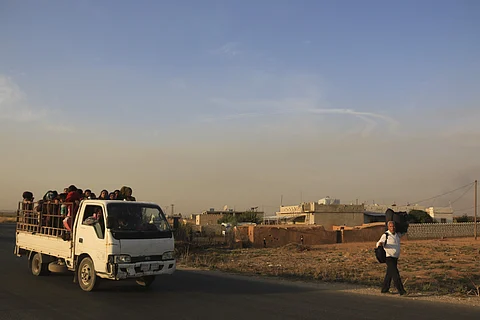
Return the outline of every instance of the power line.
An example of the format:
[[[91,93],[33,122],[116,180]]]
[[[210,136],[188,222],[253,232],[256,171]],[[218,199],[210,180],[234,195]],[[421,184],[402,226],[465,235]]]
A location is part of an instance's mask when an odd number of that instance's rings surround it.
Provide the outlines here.
[[[450,202],[450,204],[452,204],[459,200],[463,197],[471,190],[474,185],[472,184],[461,196],[454,200],[455,201]]]
[[[471,210],[475,208],[475,206],[472,206],[472,207],[460,209],[456,209],[455,211],[466,211]],[[478,205],[477,208],[480,208],[480,205]]]
[[[412,202],[415,204],[423,202],[434,199],[438,198],[443,196],[454,192],[462,189],[468,186],[471,186],[475,183],[473,182],[472,182],[468,184],[450,191],[444,193],[436,196],[425,199],[418,201]]]

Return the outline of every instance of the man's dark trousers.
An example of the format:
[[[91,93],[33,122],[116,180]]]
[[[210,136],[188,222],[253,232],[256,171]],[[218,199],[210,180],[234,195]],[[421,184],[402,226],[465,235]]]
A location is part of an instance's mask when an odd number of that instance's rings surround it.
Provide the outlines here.
[[[386,258],[387,270],[382,289],[382,292],[388,292],[390,288],[391,280],[393,279],[394,284],[400,294],[404,294],[405,292],[400,276],[397,266],[398,258],[388,257]]]

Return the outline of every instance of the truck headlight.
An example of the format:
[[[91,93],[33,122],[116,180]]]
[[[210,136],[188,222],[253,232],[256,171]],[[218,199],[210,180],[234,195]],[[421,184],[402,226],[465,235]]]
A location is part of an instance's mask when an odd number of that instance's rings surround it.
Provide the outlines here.
[[[165,252],[162,256],[162,260],[173,260],[174,258],[174,252],[172,251],[167,251],[169,252]]]
[[[114,257],[114,263],[130,263],[131,261],[131,256],[127,255],[117,255],[115,256]]]

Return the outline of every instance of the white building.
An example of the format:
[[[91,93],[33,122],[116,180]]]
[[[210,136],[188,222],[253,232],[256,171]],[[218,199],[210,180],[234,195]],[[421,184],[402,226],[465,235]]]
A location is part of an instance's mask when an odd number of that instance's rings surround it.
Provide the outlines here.
[[[374,205],[365,205],[365,211],[372,213],[385,213],[388,208],[390,208],[396,212],[406,212],[408,213],[413,210],[425,211],[428,214],[439,223],[453,223],[453,208],[449,207],[430,207],[415,205],[394,206],[386,205],[372,204]]]
[[[449,207],[430,207],[425,210],[432,218],[434,218],[437,222],[442,223],[453,223],[453,208]]]
[[[346,226],[351,227],[363,225],[364,220],[364,205],[328,204],[321,204],[314,202],[306,202],[299,205],[287,206],[281,206],[280,211],[276,212],[276,216],[265,217],[265,223],[269,224],[284,223],[319,225],[323,225],[326,230],[332,230],[334,226]]]
[[[318,204],[329,205],[339,205],[340,203],[340,199],[333,199],[328,196],[325,198],[323,198],[318,201]]]
[[[368,212],[381,213],[385,213],[387,209],[391,209],[395,211],[396,212],[411,212],[409,211],[414,210],[427,211],[427,206],[411,205],[395,206],[391,205],[387,205],[375,204],[371,205],[365,204],[365,210]]]

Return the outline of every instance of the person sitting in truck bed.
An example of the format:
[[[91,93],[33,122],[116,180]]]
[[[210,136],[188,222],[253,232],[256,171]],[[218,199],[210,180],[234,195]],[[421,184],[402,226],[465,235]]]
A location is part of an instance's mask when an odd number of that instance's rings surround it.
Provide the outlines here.
[[[109,200],[108,196],[109,194],[107,190],[103,189],[101,192],[99,197],[97,198],[100,200]]]
[[[42,223],[44,226],[51,227],[52,215],[57,214],[56,212],[58,212],[58,207],[53,204],[54,199],[58,196],[58,192],[54,190],[50,190],[45,193],[45,194],[42,199],[43,200],[38,201],[38,204],[35,210],[37,213],[42,215]]]
[[[22,201],[21,208],[23,215],[23,222],[30,224],[35,223],[33,220],[33,216],[34,202],[33,204],[34,198],[33,193],[29,191],[25,191],[22,195],[23,200]],[[30,230],[30,227],[27,228]]]
[[[93,193],[92,192],[90,189],[86,189],[83,195],[83,199],[96,199],[96,195]]]
[[[61,202],[66,202],[67,193],[62,193],[58,194],[58,197],[57,197],[60,202],[63,203]]]
[[[60,199],[60,195],[56,194],[58,195],[50,201],[49,201],[48,205],[47,210],[50,216],[50,221],[49,226],[55,228],[61,228],[61,220],[60,218],[61,214],[60,210],[61,206]]]
[[[34,198],[33,193],[29,191],[25,191],[22,195],[23,200],[22,203],[22,209],[25,210],[33,210],[33,204]]]
[[[59,214],[64,217],[66,214],[66,212],[62,212],[62,205],[65,201],[66,202],[67,193],[60,193],[57,197],[56,201],[60,206],[60,210]],[[62,221],[63,219],[59,217],[58,216],[55,222],[55,227],[58,228],[62,228]],[[67,209],[66,206],[65,209]]]

